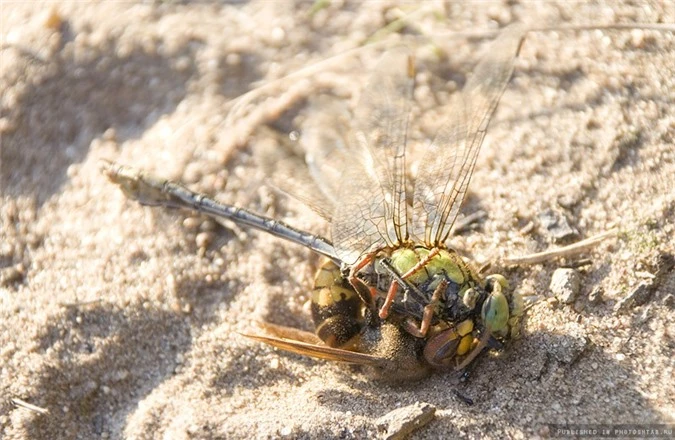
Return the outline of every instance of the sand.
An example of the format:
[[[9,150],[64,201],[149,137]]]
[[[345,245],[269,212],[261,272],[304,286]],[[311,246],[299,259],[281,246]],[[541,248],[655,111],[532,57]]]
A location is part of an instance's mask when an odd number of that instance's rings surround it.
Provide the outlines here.
[[[99,159],[109,159],[187,183],[192,188],[320,234],[328,234],[329,226],[308,208],[271,190],[259,161],[259,146],[289,138],[310,109],[306,96],[327,90],[352,107],[376,58],[373,52],[321,68],[306,78],[272,90],[233,125],[226,121],[230,100],[262,84],[375,39],[392,42],[422,32],[435,44],[422,44],[411,143],[423,145],[444,122],[442,107],[455,86],[459,88],[491,38],[467,38],[466,32],[484,34],[517,19],[530,25],[674,22],[675,10],[671,3],[622,3],[478,2],[466,5],[318,2],[291,3],[262,1],[234,4],[14,2],[0,4],[0,67],[2,86],[0,129],[0,437],[6,439],[119,438],[371,438],[378,435],[378,418],[419,401],[436,407],[435,418],[412,437],[527,438],[555,435],[551,424],[675,424],[674,322],[675,271],[654,277],[657,256],[675,252],[675,118],[675,38],[672,33],[640,30],[529,33],[479,156],[464,212],[487,211],[487,218],[450,242],[479,264],[490,261],[523,296],[536,300],[527,313],[522,336],[498,356],[484,356],[463,382],[454,374],[438,374],[418,382],[392,386],[373,381],[358,369],[281,352],[238,335],[260,320],[312,330],[306,303],[319,259],[308,250],[261,233],[221,225],[180,212],[145,208],[129,200],[99,172]],[[579,257],[531,266],[505,267],[499,259],[557,247],[539,217],[550,209],[563,216],[582,239],[619,227],[620,234]],[[569,305],[556,299],[548,287],[555,268],[589,257],[580,269],[580,291]],[[652,283],[640,300],[617,311],[617,305],[641,283]],[[468,406],[455,392],[475,401]],[[407,23],[395,20],[410,12]],[[21,401],[45,410],[27,409]]]

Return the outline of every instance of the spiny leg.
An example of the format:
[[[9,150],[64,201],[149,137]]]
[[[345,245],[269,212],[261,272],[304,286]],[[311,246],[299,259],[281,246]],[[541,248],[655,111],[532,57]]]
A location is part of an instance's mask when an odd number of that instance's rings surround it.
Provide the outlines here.
[[[379,312],[380,319],[385,319],[388,317],[391,306],[393,303],[399,287],[403,286],[405,292],[414,294],[416,301],[421,304],[424,304],[426,299],[424,294],[418,287],[402,278],[395,269],[385,258],[380,261],[381,266],[388,271],[394,280],[392,282],[385,298],[385,301]]]
[[[429,303],[424,307],[422,320],[418,326],[417,321],[411,318],[406,319],[404,323],[405,329],[412,335],[419,338],[424,338],[429,330],[434,315],[435,309],[439,304],[442,293],[447,287],[447,282],[443,279],[436,288]]]
[[[383,304],[379,311],[379,316],[381,319],[385,319],[388,317],[391,306],[398,291],[399,283],[395,280],[391,283]]]
[[[439,254],[440,248],[436,247],[429,252],[424,258],[404,274],[402,276],[403,279],[406,279],[413,275],[426,266],[435,256]]]
[[[377,296],[377,292],[375,288],[367,285],[357,277],[357,273],[373,261],[376,253],[371,253],[366,256],[349,270],[348,281],[357,293],[372,312],[375,312],[375,297]],[[369,292],[368,296],[365,294],[363,288]]]
[[[432,296],[430,303],[424,307],[423,317],[422,321],[420,325],[419,331],[422,337],[426,336],[431,324],[436,308],[440,302],[441,297],[446,288],[448,284],[446,280],[442,280],[436,288]]]
[[[388,316],[399,286],[399,281],[394,280],[391,284],[386,296],[385,301],[379,311],[379,317],[385,320]],[[440,252],[440,248],[435,248],[429,252],[425,258],[424,258],[413,267],[400,277],[404,280],[413,275],[424,267]],[[424,331],[421,337],[425,335],[427,331]],[[431,318],[429,316],[428,321],[430,322]],[[426,305],[425,307],[425,314],[426,312]],[[425,319],[424,317],[423,324]]]

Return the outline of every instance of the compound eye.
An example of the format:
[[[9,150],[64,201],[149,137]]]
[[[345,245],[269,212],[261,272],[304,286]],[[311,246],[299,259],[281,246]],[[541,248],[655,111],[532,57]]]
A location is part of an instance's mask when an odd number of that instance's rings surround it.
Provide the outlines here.
[[[487,328],[493,333],[498,333],[506,329],[507,327],[509,316],[509,306],[506,298],[502,291],[500,283],[495,283],[493,289],[493,290],[484,303],[482,309],[481,313],[483,321]]]

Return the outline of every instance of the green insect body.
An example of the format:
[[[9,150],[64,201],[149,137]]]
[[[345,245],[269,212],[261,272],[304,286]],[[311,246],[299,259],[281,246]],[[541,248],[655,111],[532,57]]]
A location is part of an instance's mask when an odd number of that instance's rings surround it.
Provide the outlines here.
[[[410,295],[406,295],[394,302],[392,309],[405,309],[404,313],[422,319],[424,305],[430,303],[434,292],[441,282],[445,282],[446,286],[439,301],[435,315],[440,319],[454,321],[458,321],[474,312],[474,306],[471,301],[467,304],[463,301],[465,293],[471,295],[478,291],[482,291],[482,284],[475,272],[454,251],[442,249],[426,263],[431,250],[425,247],[418,246],[412,249],[406,248],[395,249],[391,256],[392,267],[400,274],[406,274],[422,263],[425,263],[414,273],[405,279],[424,294],[424,304],[415,304],[410,299]],[[476,299],[481,302],[483,298]]]
[[[364,335],[388,322],[396,322],[406,338],[417,340],[418,359],[423,359],[423,369],[447,369],[458,365],[476,348],[482,335],[493,335],[503,340],[515,335],[511,330],[519,326],[522,313],[522,301],[519,295],[509,292],[506,280],[502,275],[492,275],[483,280],[477,274],[457,253],[449,249],[417,247],[401,248],[381,252],[357,274],[358,282],[354,287],[334,262],[328,261],[318,269],[312,299],[312,313],[317,335],[327,346],[344,349],[356,349],[363,344]],[[403,282],[402,291],[394,296],[390,312],[384,320],[376,313],[385,305],[387,293],[394,282]],[[429,322],[423,332],[419,329],[426,315]],[[364,298],[363,290],[368,290],[370,297]],[[361,283],[369,289],[358,288]]]

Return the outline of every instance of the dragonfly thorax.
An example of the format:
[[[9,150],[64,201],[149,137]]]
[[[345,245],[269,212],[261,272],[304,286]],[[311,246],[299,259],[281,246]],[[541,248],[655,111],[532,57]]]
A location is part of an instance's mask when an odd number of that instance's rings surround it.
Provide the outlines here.
[[[377,286],[376,290],[380,293],[376,301],[380,303],[385,301],[385,295],[394,281],[398,282],[398,292],[391,306],[391,310],[401,316],[422,320],[425,307],[434,303],[434,321],[459,322],[474,315],[478,305],[482,303],[487,295],[478,276],[461,258],[456,252],[445,248],[429,248],[422,246],[393,249],[388,256],[377,257],[373,264]]]

